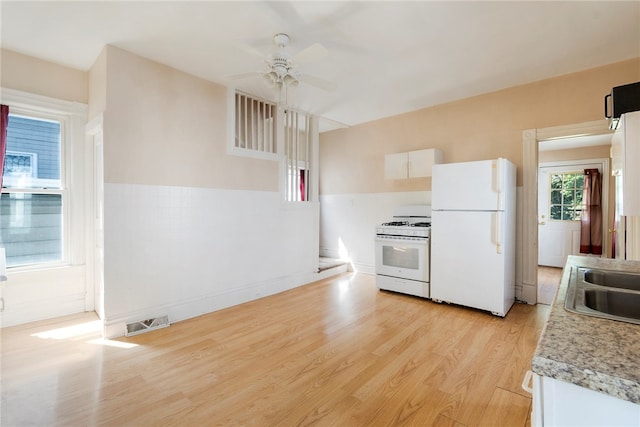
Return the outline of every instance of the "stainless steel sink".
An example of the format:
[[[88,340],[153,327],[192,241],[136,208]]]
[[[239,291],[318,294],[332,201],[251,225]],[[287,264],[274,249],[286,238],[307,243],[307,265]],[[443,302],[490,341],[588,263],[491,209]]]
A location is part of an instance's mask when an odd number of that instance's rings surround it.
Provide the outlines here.
[[[640,320],[640,294],[634,294],[626,292],[622,292],[611,290],[603,290],[589,289],[584,291],[584,305],[593,310],[615,316]]]
[[[638,324],[640,324],[640,274],[598,269],[572,267],[565,300],[565,310],[581,314]]]
[[[640,274],[596,269],[584,269],[584,280],[589,283],[602,286],[608,287],[628,289],[640,291]]]

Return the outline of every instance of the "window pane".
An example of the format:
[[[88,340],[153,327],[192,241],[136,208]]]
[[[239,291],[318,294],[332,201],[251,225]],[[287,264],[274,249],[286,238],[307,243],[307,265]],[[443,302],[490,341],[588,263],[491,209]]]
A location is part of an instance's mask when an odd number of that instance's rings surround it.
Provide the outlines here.
[[[566,190],[564,191],[563,192],[563,204],[573,205],[575,199],[575,195],[574,190]]]
[[[572,207],[568,206],[563,206],[562,211],[562,219],[565,220],[572,220],[576,219],[576,215],[574,210]]]
[[[550,207],[550,216],[552,220],[560,220],[561,218],[561,206],[555,205],[554,205]]]
[[[551,193],[551,204],[561,204],[562,199],[562,195],[560,190],[552,190]]]
[[[577,184],[577,181],[579,174],[573,173],[569,173],[571,174],[565,174],[563,178],[563,188],[568,189],[575,189]]]
[[[7,266],[16,266],[34,264],[44,262],[58,262],[62,260],[62,195],[54,194],[5,193],[0,196],[0,237],[6,249]]]
[[[551,189],[560,189],[562,185],[562,175],[558,174],[554,174],[551,178]]]
[[[61,188],[61,177],[60,173],[61,167],[60,157],[61,149],[61,126],[59,122],[9,115],[7,134],[7,140],[5,164],[3,174],[3,187],[10,188],[52,188],[57,189]]]

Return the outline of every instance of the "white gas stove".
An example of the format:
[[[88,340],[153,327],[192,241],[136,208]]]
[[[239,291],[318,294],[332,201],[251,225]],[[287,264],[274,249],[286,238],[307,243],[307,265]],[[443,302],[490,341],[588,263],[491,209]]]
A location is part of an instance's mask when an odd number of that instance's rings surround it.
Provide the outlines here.
[[[396,208],[392,221],[381,224],[376,227],[376,282],[379,289],[394,291],[429,298],[430,294],[429,280],[430,272],[430,243],[431,207],[427,205],[407,205]]]

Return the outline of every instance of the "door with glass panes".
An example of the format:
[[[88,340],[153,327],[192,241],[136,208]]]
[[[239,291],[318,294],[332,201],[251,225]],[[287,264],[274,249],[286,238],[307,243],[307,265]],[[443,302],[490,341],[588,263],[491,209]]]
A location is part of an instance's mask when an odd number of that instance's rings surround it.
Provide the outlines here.
[[[580,216],[581,210],[584,170],[583,165],[567,166],[540,167],[539,171],[538,234],[538,264],[544,266],[561,267],[565,265],[568,255],[579,254],[580,236]]]

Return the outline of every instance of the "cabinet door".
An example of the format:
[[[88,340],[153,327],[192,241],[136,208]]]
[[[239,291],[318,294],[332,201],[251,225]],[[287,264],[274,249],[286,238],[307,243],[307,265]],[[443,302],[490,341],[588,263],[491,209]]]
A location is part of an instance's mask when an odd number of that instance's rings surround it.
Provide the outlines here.
[[[622,149],[622,209],[621,214],[627,216],[636,216],[640,215],[640,111],[630,113],[626,113],[621,117]]]
[[[434,149],[426,149],[409,152],[409,160],[408,174],[409,178],[427,177],[432,175],[432,167],[433,165],[441,162],[441,151]]]
[[[400,153],[392,154],[385,155],[385,179],[408,179],[408,153],[404,153]]]
[[[535,425],[552,426],[574,426],[578,427],[589,426],[637,426],[640,418],[640,405],[569,383],[542,376],[539,383],[542,400],[541,405],[534,416]]]

